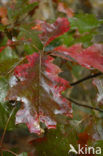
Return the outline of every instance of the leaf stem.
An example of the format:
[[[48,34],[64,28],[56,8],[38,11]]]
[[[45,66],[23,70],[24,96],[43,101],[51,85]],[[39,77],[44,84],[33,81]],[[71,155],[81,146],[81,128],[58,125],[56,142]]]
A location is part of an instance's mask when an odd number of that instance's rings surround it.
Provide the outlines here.
[[[3,134],[1,140],[0,145],[2,148],[2,145],[5,135],[7,128],[8,124],[13,113],[15,109],[15,107],[14,107],[11,112],[6,123]]]
[[[74,104],[79,106],[87,108],[98,111],[103,113],[103,110],[96,107],[91,106],[82,104],[70,98],[63,95],[65,98]]]
[[[74,86],[83,82],[87,80],[91,79],[95,77],[97,77],[101,75],[103,75],[103,73],[99,72],[98,73],[91,75],[89,75],[77,81],[70,84],[72,86]]]
[[[9,71],[8,70],[7,77],[8,75],[9,74],[13,72],[13,71],[16,67],[17,66],[21,63],[27,58],[25,57],[24,57],[21,59],[13,65]]]
[[[19,155],[12,151],[8,149],[3,148],[2,151],[5,151],[10,153],[16,156],[20,156]]]
[[[41,69],[42,71],[41,66],[41,62],[42,56],[42,52],[40,51],[39,64],[39,94],[38,92],[39,96],[39,100],[38,111],[39,113],[39,107],[41,103],[41,99],[40,95],[41,95],[40,89],[41,77]]]

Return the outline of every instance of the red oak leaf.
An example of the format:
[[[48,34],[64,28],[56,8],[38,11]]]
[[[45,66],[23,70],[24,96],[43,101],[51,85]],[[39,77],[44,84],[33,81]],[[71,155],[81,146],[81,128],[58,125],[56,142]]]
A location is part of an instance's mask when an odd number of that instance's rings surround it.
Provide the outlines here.
[[[103,44],[95,44],[85,49],[81,47],[83,46],[81,44],[77,44],[75,45],[74,45],[68,48],[64,46],[62,46],[58,47],[53,50],[55,52],[51,54],[53,55],[57,55],[58,57],[58,55],[66,59],[70,60],[69,56],[73,58],[81,65],[85,67],[91,69],[89,68],[93,68],[92,67],[97,69],[103,72]]]
[[[79,137],[78,142],[78,143],[85,146],[88,142],[88,140],[92,139],[92,138],[87,132],[83,132],[83,133],[78,134],[78,139]]]
[[[37,21],[37,26],[38,24],[41,25],[42,33],[41,35],[40,33],[40,38],[44,45],[45,43],[46,47],[48,44],[61,35],[68,31],[69,31],[70,27],[70,24],[67,18],[59,18],[61,17],[57,18],[56,22],[52,24],[49,24],[44,21]]]
[[[85,146],[89,143],[87,142],[92,140],[92,138],[89,133],[85,132],[78,134],[78,144],[80,144],[80,146],[84,149],[82,150],[85,154]],[[85,155],[88,156],[94,156],[94,154],[92,154],[92,151],[88,153],[88,150],[87,153]],[[78,155],[80,156],[84,155],[81,153],[81,154]]]
[[[52,63],[53,62],[53,58],[49,56],[42,56],[41,58],[41,54],[33,53],[35,54],[27,56],[27,59],[28,63],[20,65],[16,67],[14,72],[15,76],[19,78],[20,80],[19,82],[10,89],[7,98],[9,100],[15,100],[20,101],[22,102],[21,109],[17,112],[16,117],[16,123],[26,123],[28,127],[31,132],[39,133],[40,131],[40,122],[44,122],[48,128],[55,128],[56,126],[56,115],[59,114],[63,114],[67,116],[72,117],[72,112],[70,102],[63,97],[62,97],[61,93],[66,89],[70,87],[67,81],[59,77],[58,75],[61,71],[59,67]]]

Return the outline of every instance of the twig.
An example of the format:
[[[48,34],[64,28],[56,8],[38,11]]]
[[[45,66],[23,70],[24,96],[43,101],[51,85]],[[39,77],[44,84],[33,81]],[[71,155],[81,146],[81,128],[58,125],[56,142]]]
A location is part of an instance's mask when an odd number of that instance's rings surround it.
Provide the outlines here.
[[[82,104],[78,102],[77,102],[74,100],[70,98],[63,95],[65,98],[76,105],[87,108],[98,111],[103,113],[103,110],[96,107],[91,106]]]
[[[16,156],[20,156],[19,155],[12,151],[8,149],[3,148],[2,150],[10,153]]]
[[[12,110],[6,123],[6,126],[5,126],[3,134],[0,142],[1,152],[1,156],[3,156],[3,151],[6,151],[13,154],[13,155],[18,156],[17,154],[12,151],[11,150],[2,148],[2,146],[5,135],[7,128],[8,124],[13,113],[15,109],[15,106]]]
[[[25,57],[23,57],[23,58],[14,64],[8,72],[7,75],[8,77],[8,73],[9,75],[12,71],[13,73],[13,71],[16,67],[17,66],[21,63],[27,58]]]
[[[91,75],[86,76],[86,77],[79,80],[70,84],[72,86],[74,86],[87,80],[91,79],[95,77],[97,77],[101,75],[103,75],[103,73],[99,72],[98,73]]]
[[[5,126],[3,134],[0,142],[0,146],[2,147],[2,145],[5,135],[7,128],[8,124],[13,113],[15,109],[15,106],[12,110],[6,123],[6,126]]]

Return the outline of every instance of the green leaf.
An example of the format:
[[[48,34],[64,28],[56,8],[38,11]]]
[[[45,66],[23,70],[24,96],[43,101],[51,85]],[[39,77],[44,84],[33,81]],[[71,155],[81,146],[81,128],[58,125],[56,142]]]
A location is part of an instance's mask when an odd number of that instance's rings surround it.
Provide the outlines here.
[[[5,46],[7,43],[8,39],[5,35],[0,42],[0,47]]]
[[[35,8],[38,4],[37,2],[31,4],[25,3],[25,0],[23,4],[23,0],[20,1],[22,2],[18,1],[16,2],[18,2],[15,7],[15,10],[12,10],[10,7],[8,10],[8,14],[9,20],[12,20],[12,22],[16,22],[14,21],[19,19],[18,18],[22,19],[20,18],[25,15],[26,14],[27,14]]]
[[[18,58],[16,54],[14,53],[16,52],[11,49],[13,48],[8,47],[4,49],[0,54],[0,75],[4,75],[8,73],[10,69],[11,71],[12,67],[13,69],[15,65],[18,61]]]
[[[0,62],[2,60],[3,61],[9,59],[13,59],[17,58],[17,56],[13,50],[11,49],[13,48],[8,47],[4,49],[0,54]]]
[[[84,35],[86,34],[79,36],[81,37],[75,38],[74,33],[67,33],[61,36],[61,39],[62,43],[66,45],[66,46],[70,46],[77,43],[83,43],[84,47],[86,48],[90,46],[91,44],[92,46],[92,39],[95,33],[93,33],[95,32],[91,33]]]
[[[62,43],[60,39],[62,38],[59,37],[57,38],[50,43],[50,44],[45,47],[45,51],[50,51],[54,49],[56,47],[61,45]]]
[[[28,55],[32,54],[36,51],[38,50],[36,49],[30,44],[25,44],[24,47],[24,49],[26,53],[26,55]]]
[[[68,152],[70,148],[69,145],[70,144],[72,144],[76,149],[77,141],[77,136],[76,131],[69,123],[69,127],[68,125],[63,126],[65,125],[58,125],[57,129],[55,130],[49,130],[49,131],[46,136],[46,140],[43,140],[45,141],[38,144],[36,144],[36,146],[37,152],[39,156],[48,156],[48,152],[49,154],[49,156],[68,156]]]
[[[0,128],[4,128],[6,124],[12,109],[8,109],[8,111],[6,105],[8,103],[3,103],[1,104],[0,102]],[[8,129],[16,127],[15,126],[15,115],[17,110],[15,111],[14,111],[9,122]],[[9,104],[10,106],[10,103]]]
[[[18,40],[19,40],[23,37],[25,37],[25,39],[30,40],[32,40],[30,42],[32,47],[36,49],[38,52],[38,50],[42,50],[43,48],[43,46],[38,36],[38,32],[33,30],[29,30],[31,29],[21,27],[20,30],[21,30],[18,36]]]
[[[3,32],[4,32],[5,27],[1,24],[0,25],[0,31]]]
[[[102,22],[98,20],[94,15],[90,14],[79,14],[74,17],[72,18],[69,18],[70,23],[71,27],[72,30],[77,29],[78,29],[80,33],[89,32],[93,29],[97,28],[100,24]]]

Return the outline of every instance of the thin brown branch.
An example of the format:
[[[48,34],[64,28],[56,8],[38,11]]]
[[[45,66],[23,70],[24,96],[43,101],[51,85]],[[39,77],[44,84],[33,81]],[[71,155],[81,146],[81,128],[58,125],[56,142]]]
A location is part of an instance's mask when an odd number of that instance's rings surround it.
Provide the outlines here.
[[[24,57],[21,59],[13,65],[6,75],[9,76],[7,75],[13,72],[13,71],[16,67],[17,66],[21,63],[27,58],[25,57]]]
[[[2,137],[0,143],[1,148],[2,146],[2,145],[5,135],[8,125],[8,124],[13,113],[15,109],[15,107],[14,107],[11,112],[6,123]]]
[[[70,84],[72,86],[74,86],[83,82],[90,79],[103,75],[103,73],[99,72],[98,73],[90,75],[87,76],[77,81]]]
[[[98,111],[103,113],[103,110],[99,108],[87,105],[82,104],[70,98],[63,95],[65,98],[71,102],[76,105],[90,109]]]
[[[3,148],[2,151],[5,151],[10,153],[16,156],[20,156],[19,155],[12,151],[8,149]]]

